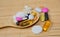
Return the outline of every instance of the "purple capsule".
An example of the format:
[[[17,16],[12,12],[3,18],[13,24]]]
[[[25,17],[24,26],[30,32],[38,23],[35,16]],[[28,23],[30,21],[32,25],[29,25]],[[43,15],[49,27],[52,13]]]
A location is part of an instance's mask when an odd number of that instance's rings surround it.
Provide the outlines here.
[[[47,13],[48,12],[48,8],[43,8],[42,11],[43,13]]]

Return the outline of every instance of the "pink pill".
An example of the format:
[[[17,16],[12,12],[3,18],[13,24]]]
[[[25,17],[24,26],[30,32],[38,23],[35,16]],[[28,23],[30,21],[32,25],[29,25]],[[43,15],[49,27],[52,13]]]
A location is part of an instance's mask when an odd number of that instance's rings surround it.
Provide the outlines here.
[[[43,13],[47,13],[48,12],[48,8],[43,8],[42,11]]]
[[[16,17],[16,20],[19,21],[23,20],[23,18],[21,17]]]

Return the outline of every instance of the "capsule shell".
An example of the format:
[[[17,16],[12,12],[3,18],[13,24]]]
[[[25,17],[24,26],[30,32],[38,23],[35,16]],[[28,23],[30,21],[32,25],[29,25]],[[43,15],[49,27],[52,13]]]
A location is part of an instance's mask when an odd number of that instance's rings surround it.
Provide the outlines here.
[[[19,26],[19,22],[16,22],[16,25]]]
[[[45,21],[49,20],[49,18],[48,13],[45,13]]]
[[[45,13],[41,13],[40,17],[40,21],[45,21]]]
[[[33,10],[31,14],[34,16],[38,15],[36,14],[37,12]]]
[[[45,33],[48,29],[51,23],[49,20],[47,21],[46,21],[43,27],[43,31],[45,31]]]
[[[50,10],[47,8],[42,8],[42,12],[45,13],[46,13]]]
[[[21,17],[16,17],[16,20],[19,21],[23,20],[23,18]]]
[[[21,22],[18,24],[21,26],[26,26],[32,24],[32,21],[30,20],[25,20]]]

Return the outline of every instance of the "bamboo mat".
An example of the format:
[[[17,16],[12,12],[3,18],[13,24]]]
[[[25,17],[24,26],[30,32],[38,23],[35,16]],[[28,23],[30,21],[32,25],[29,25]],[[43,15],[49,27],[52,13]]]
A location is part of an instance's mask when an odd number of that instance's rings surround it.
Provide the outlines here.
[[[48,7],[50,11],[49,10],[49,15],[51,22],[52,22],[50,27],[48,31],[46,32],[42,32],[41,34],[35,35],[33,32],[32,34],[31,27],[26,29],[20,29],[10,28],[0,29],[0,37],[60,37],[60,0],[0,0],[0,28],[2,26],[9,25],[13,25],[13,21],[12,23],[13,19],[12,21],[12,16],[17,12],[22,10],[25,5],[28,5],[32,7],[33,8],[43,6]],[[39,22],[35,25],[41,25],[41,27],[43,23],[41,22]]]

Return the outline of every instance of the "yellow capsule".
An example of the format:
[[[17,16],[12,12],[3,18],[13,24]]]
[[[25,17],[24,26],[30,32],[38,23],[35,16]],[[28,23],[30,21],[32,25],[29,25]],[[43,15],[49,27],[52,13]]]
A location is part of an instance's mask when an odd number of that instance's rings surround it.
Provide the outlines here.
[[[21,22],[20,21],[19,25],[24,26],[26,26],[32,24],[32,20],[25,20]]]
[[[45,21],[45,14],[43,13],[41,13],[40,17],[40,21]]]
[[[43,31],[47,31],[51,23],[48,19],[46,22],[45,20],[45,23],[43,27]]]
[[[37,14],[37,12],[33,10],[31,14],[34,16],[38,15]]]

